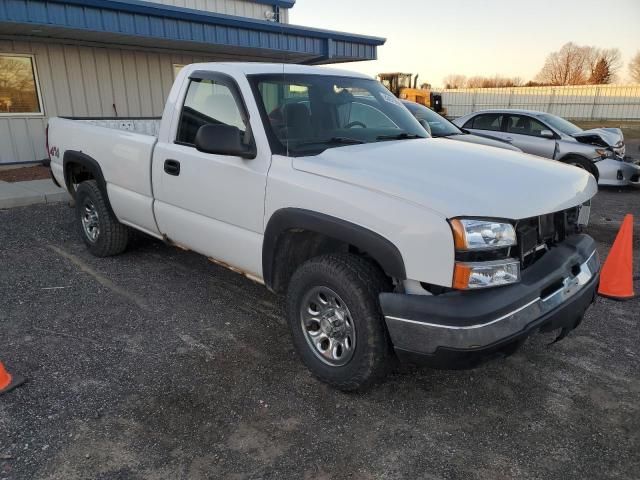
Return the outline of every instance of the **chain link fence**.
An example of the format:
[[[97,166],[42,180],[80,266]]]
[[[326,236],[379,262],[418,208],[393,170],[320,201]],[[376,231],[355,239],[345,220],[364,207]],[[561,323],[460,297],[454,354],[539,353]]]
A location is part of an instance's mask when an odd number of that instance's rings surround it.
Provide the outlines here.
[[[542,111],[575,120],[640,120],[640,84],[634,85],[599,85],[552,87],[469,88],[441,90],[443,105],[447,110],[447,116],[454,118],[481,110],[510,108]]]

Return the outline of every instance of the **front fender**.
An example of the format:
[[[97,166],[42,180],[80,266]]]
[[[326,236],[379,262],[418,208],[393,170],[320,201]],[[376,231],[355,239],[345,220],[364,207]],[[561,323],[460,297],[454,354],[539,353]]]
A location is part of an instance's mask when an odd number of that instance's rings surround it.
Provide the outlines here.
[[[309,210],[296,208],[284,208],[274,212],[267,225],[265,232],[262,254],[263,272],[265,283],[270,288],[274,287],[278,241],[284,233],[297,230],[303,230],[318,233],[330,238],[352,245],[371,256],[382,268],[387,275],[402,280],[406,279],[406,271],[403,258],[397,247],[390,241],[377,233],[355,224],[332,216]]]

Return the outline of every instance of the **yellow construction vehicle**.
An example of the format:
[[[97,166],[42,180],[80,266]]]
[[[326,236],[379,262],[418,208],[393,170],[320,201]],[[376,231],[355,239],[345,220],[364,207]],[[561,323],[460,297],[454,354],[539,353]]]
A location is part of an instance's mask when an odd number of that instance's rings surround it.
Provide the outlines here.
[[[411,101],[431,108],[437,112],[443,112],[441,95],[432,92],[430,84],[424,84],[418,89],[418,75],[414,75],[410,73],[383,73],[378,75],[378,80],[399,99]]]
[[[378,80],[398,98],[411,101],[430,107],[431,103],[430,95],[431,91],[428,89],[421,89],[417,88],[418,80],[418,75],[414,75],[409,73],[383,73],[378,75]]]

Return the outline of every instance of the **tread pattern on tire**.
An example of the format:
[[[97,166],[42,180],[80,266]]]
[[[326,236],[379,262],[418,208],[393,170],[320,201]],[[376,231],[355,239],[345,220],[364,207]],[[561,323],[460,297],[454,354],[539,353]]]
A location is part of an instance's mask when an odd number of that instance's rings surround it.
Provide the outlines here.
[[[76,208],[77,220],[81,235],[90,252],[94,255],[100,257],[105,257],[117,255],[125,251],[127,247],[129,239],[129,228],[118,221],[112,213],[96,181],[90,180],[81,183],[78,187],[76,194]],[[80,218],[82,206],[82,200],[84,196],[89,196],[93,202],[98,214],[100,225],[100,232],[96,242],[92,243],[87,239],[84,233]]]
[[[327,375],[324,368],[316,368],[314,354],[310,351],[300,355],[311,372],[320,380],[344,391],[364,391],[387,374],[393,359],[391,344],[378,300],[379,293],[390,288],[389,280],[375,264],[363,257],[346,253],[336,253],[313,258],[304,263],[293,275],[287,297],[287,309],[291,330],[299,329],[298,299],[297,284],[304,281],[301,277],[317,272],[322,272],[335,278],[346,279],[350,284],[342,286],[354,289],[355,295],[367,304],[357,307],[367,312],[368,324],[367,350],[351,376],[341,380],[334,376]],[[299,335],[304,340],[303,334],[300,330]],[[304,343],[304,349],[309,347]]]

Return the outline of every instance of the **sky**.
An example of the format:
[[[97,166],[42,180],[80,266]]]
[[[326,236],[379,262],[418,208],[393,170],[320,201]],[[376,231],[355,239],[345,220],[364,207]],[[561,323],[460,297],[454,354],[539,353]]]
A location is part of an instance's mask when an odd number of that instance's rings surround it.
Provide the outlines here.
[[[400,71],[420,74],[420,83],[427,82],[435,86],[443,86],[443,78],[450,74],[520,77],[525,81],[533,79],[543,65],[547,55],[567,42],[621,50],[623,62],[619,83],[629,81],[628,64],[632,56],[640,50],[640,0],[451,0],[430,1],[425,0],[298,0],[290,13],[290,23],[387,38],[387,43],[378,49],[378,61],[349,64],[347,68],[374,76],[378,73]]]

